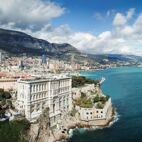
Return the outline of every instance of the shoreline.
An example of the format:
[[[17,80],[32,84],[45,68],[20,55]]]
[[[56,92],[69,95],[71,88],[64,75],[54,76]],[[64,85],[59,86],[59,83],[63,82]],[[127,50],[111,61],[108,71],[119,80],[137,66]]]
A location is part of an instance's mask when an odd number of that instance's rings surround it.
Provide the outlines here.
[[[115,112],[115,115],[113,117],[106,125],[102,126],[96,126],[91,128],[83,127],[85,128],[80,128],[70,129],[72,132],[70,132],[71,137],[70,138],[73,136],[73,130],[74,131],[77,129],[84,129],[86,132],[86,130],[89,131],[94,131],[100,129],[110,128],[111,126],[119,120],[119,116],[117,112]]]
[[[62,137],[62,139],[59,139],[59,138],[54,141],[55,142],[67,141],[68,140],[72,137],[75,130],[78,129],[83,129],[85,132],[86,130],[93,131],[99,129],[103,129],[111,127],[113,124],[119,120],[119,116],[116,110],[116,108],[111,108],[114,109],[114,112],[112,112],[111,118],[106,120],[106,123],[103,125],[84,125],[82,122],[82,124],[80,123],[76,124],[78,123],[74,124],[74,127],[72,124],[72,127],[68,128],[65,134],[60,134]]]

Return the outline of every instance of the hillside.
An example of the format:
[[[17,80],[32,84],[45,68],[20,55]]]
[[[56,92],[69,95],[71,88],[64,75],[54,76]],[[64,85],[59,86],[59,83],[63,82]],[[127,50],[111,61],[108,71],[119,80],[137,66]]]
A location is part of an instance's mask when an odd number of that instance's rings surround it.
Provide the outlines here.
[[[110,63],[117,62],[142,62],[142,57],[141,56],[129,55],[114,54],[97,54],[99,55],[88,54],[89,57],[93,60],[99,63],[104,64],[108,62]]]
[[[9,53],[13,55],[20,56],[23,54],[25,54],[29,56],[41,56],[42,54],[46,54],[48,57],[53,58],[59,59],[68,61],[72,59],[72,55],[74,55],[74,61],[77,62],[81,63],[83,64],[87,62],[90,64],[98,63],[103,64],[105,64],[107,59],[107,63],[124,61],[129,62],[142,62],[142,57],[132,55],[128,55],[110,54],[102,54],[98,55],[90,54],[84,54],[84,56],[81,52],[71,45],[67,43],[59,44],[55,43],[51,43],[45,40],[36,38],[29,35],[25,33],[11,30],[1,29],[0,30],[0,52],[1,50],[8,53]]]
[[[25,53],[28,55],[39,56],[43,54],[43,53],[48,55],[49,57],[60,58],[65,58],[72,54],[78,55],[79,57],[80,53],[76,48],[71,45],[66,43],[62,44],[51,43],[45,40],[35,38],[22,32],[14,31],[10,30],[0,29],[0,49],[9,53],[15,54],[16,55],[20,55],[24,53]]]

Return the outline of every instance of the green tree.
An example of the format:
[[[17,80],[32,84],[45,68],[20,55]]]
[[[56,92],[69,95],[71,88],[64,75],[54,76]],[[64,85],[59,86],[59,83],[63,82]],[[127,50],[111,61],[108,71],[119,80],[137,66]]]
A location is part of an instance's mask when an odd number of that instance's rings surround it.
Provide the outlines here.
[[[6,91],[5,93],[4,91],[4,98],[6,99],[10,99],[11,97],[10,93]]]
[[[97,94],[96,96],[93,100],[94,103],[101,101],[100,100],[99,96]]]

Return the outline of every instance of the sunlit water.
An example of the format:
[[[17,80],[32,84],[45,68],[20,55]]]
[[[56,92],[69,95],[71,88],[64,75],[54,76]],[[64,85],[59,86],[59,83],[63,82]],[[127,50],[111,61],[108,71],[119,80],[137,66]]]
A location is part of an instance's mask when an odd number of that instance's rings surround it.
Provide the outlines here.
[[[71,138],[68,142],[142,142],[142,68],[133,67],[129,67],[125,68],[117,68],[109,69],[93,72],[82,72],[82,75],[89,77],[87,78],[95,79],[99,79],[104,76],[107,80],[103,83],[102,87],[104,94],[109,94],[112,98],[113,105],[117,108],[117,111],[119,115],[119,120],[111,126],[111,127],[99,130],[85,130],[85,131],[81,129],[79,130],[75,130],[72,137]]]

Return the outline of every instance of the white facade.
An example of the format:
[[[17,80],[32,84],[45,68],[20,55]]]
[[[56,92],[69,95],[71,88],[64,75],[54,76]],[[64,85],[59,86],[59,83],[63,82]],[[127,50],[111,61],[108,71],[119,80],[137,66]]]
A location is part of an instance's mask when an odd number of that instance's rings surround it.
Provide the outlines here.
[[[17,96],[18,110],[25,114],[25,116],[28,120],[32,121],[38,118],[39,116],[45,108],[49,107],[50,112],[49,113],[50,118],[50,122],[52,126],[56,124],[60,119],[62,114],[71,110],[72,106],[71,87],[71,78],[65,77],[63,78],[58,79],[54,78],[46,79],[24,80],[19,80],[18,83],[18,92]]]
[[[3,88],[5,90],[11,90],[9,89],[17,90],[17,79],[0,79],[0,88]]]
[[[107,119],[107,115],[109,110],[112,105],[111,100],[111,98],[109,98],[109,99],[106,103],[103,109],[97,109],[95,106],[91,108],[84,108],[78,107],[78,108],[80,115],[80,119],[86,121],[97,120],[101,119],[99,120],[103,119]]]

